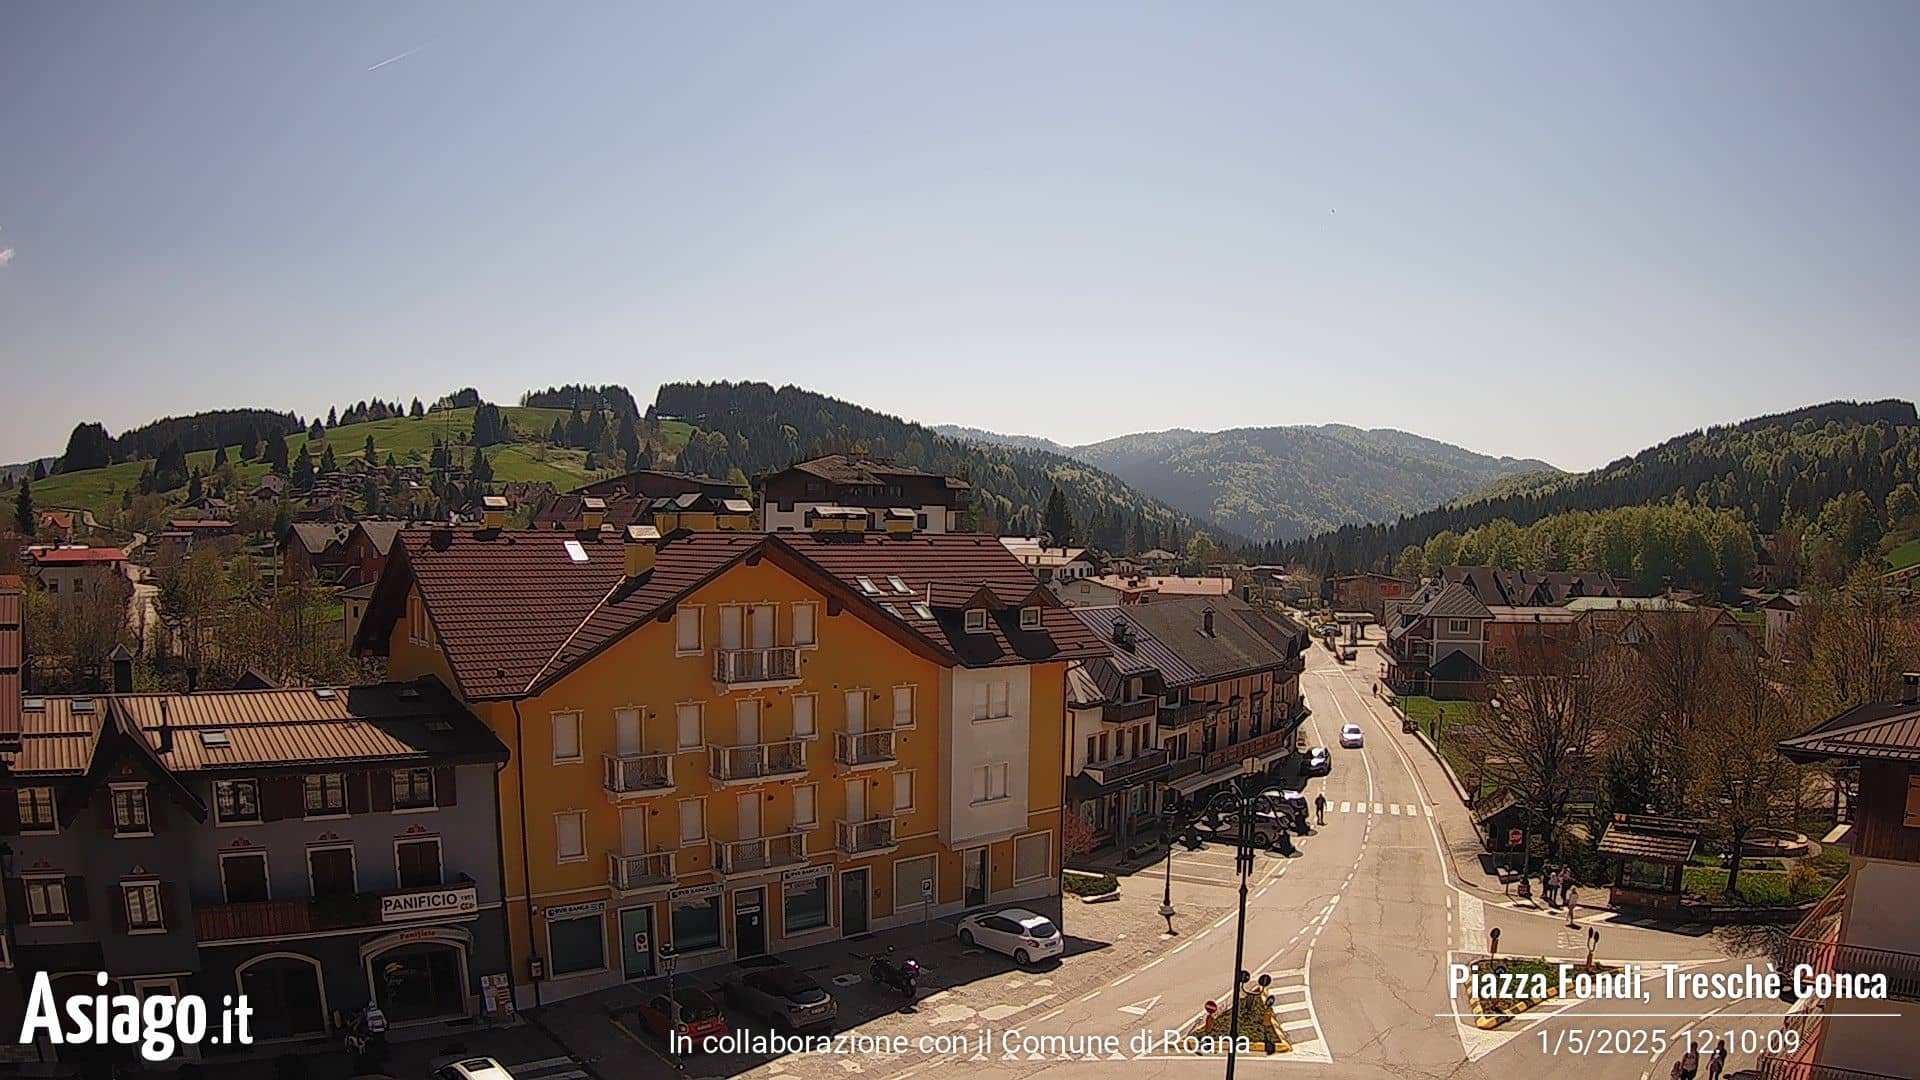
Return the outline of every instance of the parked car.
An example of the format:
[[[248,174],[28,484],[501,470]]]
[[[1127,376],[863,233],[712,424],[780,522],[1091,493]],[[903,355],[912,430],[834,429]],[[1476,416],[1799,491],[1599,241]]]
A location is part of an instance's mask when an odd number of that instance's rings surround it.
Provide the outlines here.
[[[430,1073],[432,1080],[515,1080],[509,1070],[495,1059],[488,1057],[466,1057],[437,1063]]]
[[[1064,940],[1057,927],[1045,916],[1020,908],[1009,908],[996,912],[971,915],[961,920],[957,929],[957,937],[965,945],[978,944],[1011,957],[1022,966],[1042,959],[1060,956],[1064,950]]]
[[[1273,846],[1279,838],[1294,828],[1294,820],[1290,814],[1268,809],[1256,810],[1253,821],[1253,839],[1256,847],[1265,848]],[[1238,842],[1239,818],[1236,813],[1226,813],[1217,818],[1201,820],[1197,827],[1209,833],[1214,840],[1231,843]]]
[[[1326,747],[1313,747],[1308,750],[1306,765],[1306,774],[1312,776],[1321,776],[1330,774],[1332,766],[1330,752]]]
[[[731,1032],[718,1004],[704,989],[689,986],[675,988],[671,1001],[664,993],[654,996],[640,1006],[637,1013],[640,1024],[658,1038],[671,1043],[670,1034],[677,1033],[696,1043],[707,1036],[725,1036]]]
[[[1364,736],[1359,724],[1349,723],[1342,727],[1340,735],[1340,745],[1344,748],[1361,748],[1364,744]]]
[[[740,966],[747,969],[743,974],[722,984],[722,993],[726,1002],[746,1013],[769,1021],[777,1027],[790,1032],[830,1026],[837,1016],[837,1002],[815,979],[784,961],[770,956],[740,961]]]

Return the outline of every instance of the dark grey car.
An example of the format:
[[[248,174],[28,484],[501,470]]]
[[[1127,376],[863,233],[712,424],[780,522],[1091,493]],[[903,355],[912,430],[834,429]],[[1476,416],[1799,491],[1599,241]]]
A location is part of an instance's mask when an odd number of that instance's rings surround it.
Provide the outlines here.
[[[772,958],[761,958],[739,976],[724,983],[722,989],[728,1004],[789,1031],[803,1030],[830,1026],[837,1016],[837,1002],[812,977],[792,966]]]

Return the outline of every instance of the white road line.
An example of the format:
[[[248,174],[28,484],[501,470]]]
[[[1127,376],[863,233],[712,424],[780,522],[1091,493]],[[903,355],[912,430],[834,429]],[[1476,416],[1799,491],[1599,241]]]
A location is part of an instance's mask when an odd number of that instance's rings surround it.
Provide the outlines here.
[[[1131,972],[1114,980],[1110,985],[1117,986],[1122,985],[1134,978],[1139,972]]]
[[[1401,812],[1401,804],[1389,804],[1390,811],[1392,816],[1400,816]]]
[[[1350,801],[1344,801],[1340,803],[1339,810],[1340,813],[1349,813],[1352,805]]]
[[[1383,807],[1381,803],[1373,803],[1372,812],[1377,815],[1383,813]]]
[[[1191,941],[1187,941],[1177,946],[1171,951],[1174,953],[1179,953],[1190,947],[1194,943]]]
[[[1159,965],[1164,962],[1165,957],[1160,957],[1144,965],[1140,970],[1142,971],[1149,970]]]

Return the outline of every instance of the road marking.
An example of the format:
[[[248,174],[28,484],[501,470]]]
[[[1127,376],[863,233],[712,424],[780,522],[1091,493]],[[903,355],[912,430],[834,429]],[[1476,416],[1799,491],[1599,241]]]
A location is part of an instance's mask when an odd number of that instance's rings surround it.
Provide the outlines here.
[[[1114,986],[1124,985],[1127,982],[1132,980],[1139,972],[1131,972],[1114,980],[1110,985]]]
[[[1177,946],[1171,951],[1174,953],[1179,953],[1190,947],[1193,943],[1192,941],[1188,941]]]
[[[1339,807],[1339,813],[1349,813],[1352,805],[1350,801],[1342,801]]]
[[[1389,806],[1392,816],[1400,816],[1401,812],[1401,804],[1389,804]]]
[[[1126,1005],[1118,1007],[1118,1011],[1137,1016],[1144,1016],[1162,1000],[1162,995],[1155,995],[1149,998]]]
[[[1164,962],[1165,957],[1161,957],[1153,960],[1142,967],[1141,971],[1149,970],[1159,965]]]
[[[1076,1003],[1082,1003],[1089,1001],[1098,996],[1101,991],[1096,989],[1084,995],[1078,999]]]

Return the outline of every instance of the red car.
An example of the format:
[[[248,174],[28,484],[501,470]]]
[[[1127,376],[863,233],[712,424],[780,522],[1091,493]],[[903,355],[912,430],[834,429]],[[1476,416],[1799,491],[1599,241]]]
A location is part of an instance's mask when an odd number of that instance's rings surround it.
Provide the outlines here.
[[[691,1041],[691,1049],[699,1049],[701,1041],[709,1036],[720,1037],[730,1033],[730,1029],[717,1002],[705,991],[696,987],[684,987],[674,989],[671,1002],[666,994],[657,995],[638,1007],[638,1020],[650,1033],[672,1045],[671,1033],[676,1033]]]

